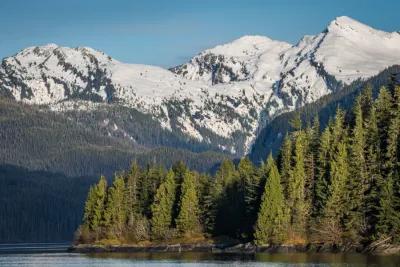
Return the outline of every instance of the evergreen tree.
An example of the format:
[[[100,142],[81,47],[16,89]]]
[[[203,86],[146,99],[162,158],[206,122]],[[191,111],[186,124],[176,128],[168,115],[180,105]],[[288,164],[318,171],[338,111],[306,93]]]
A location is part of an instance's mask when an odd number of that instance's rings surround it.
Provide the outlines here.
[[[380,143],[381,147],[380,148],[382,155],[385,155],[387,146],[388,136],[388,130],[392,114],[392,110],[393,100],[391,93],[383,86],[380,90],[378,97],[375,102],[376,114],[378,125]]]
[[[107,182],[104,176],[101,176],[98,183],[90,188],[84,211],[83,224],[89,227],[90,230],[96,233],[98,233],[99,228],[101,225],[105,200],[106,198]]]
[[[308,212],[309,212],[307,204],[305,200],[305,185],[306,177],[304,161],[305,143],[305,133],[302,131],[298,131],[296,135],[294,146],[294,150],[293,161],[294,163],[293,168],[290,174],[290,179],[288,185],[288,205],[290,210],[291,226],[293,233],[293,237],[291,238],[302,240],[306,238],[305,234],[306,230],[306,225]]]
[[[349,238],[355,242],[359,242],[360,233],[365,230],[365,219],[364,215],[365,209],[365,193],[367,189],[367,182],[368,177],[365,151],[366,153],[366,133],[364,127],[363,108],[362,110],[361,95],[355,100],[354,113],[355,117],[354,126],[352,132],[350,152],[351,150],[351,169],[350,170],[351,176],[348,182],[348,186],[349,196],[348,203],[350,211],[346,220],[346,225],[348,238]]]
[[[295,131],[301,130],[302,126],[302,124],[301,117],[299,112],[296,112],[296,113],[292,120],[289,121],[291,128]]]
[[[322,231],[322,236],[325,242],[330,242],[336,244],[342,244],[343,232],[343,218],[348,212],[348,192],[346,188],[350,174],[348,162],[347,146],[345,142],[341,141],[338,145],[337,150],[333,156],[330,173],[331,175],[331,183],[329,188],[330,194],[324,210],[324,218],[321,225]]]
[[[150,207],[153,202],[156,191],[161,181],[164,176],[164,169],[160,166],[152,165],[154,166],[148,166],[146,172],[140,176],[140,182],[139,182],[141,190],[139,192],[139,201],[138,205],[140,213],[148,217],[151,215]]]
[[[207,206],[209,206],[207,228],[212,229],[215,235],[233,235],[236,231],[240,222],[237,219],[238,208],[237,201],[238,197],[237,188],[238,184],[235,166],[231,160],[224,160],[222,163],[215,176],[213,185],[210,191],[209,202],[212,202]]]
[[[276,166],[271,154],[268,157],[267,163],[270,167],[266,175],[267,179],[259,213],[255,227],[255,241],[257,245],[276,244],[282,243],[286,237],[288,225],[288,216],[284,198],[283,191],[277,166]]]
[[[256,220],[259,203],[259,186],[260,180],[254,166],[250,160],[246,157],[241,159],[238,165],[237,170],[242,188],[243,196],[242,195],[244,204],[242,208],[244,209],[242,213],[244,216],[241,223],[242,233],[243,231],[243,237],[247,238],[247,234],[252,235],[252,229]]]
[[[107,235],[110,237],[121,237],[125,229],[126,215],[126,208],[124,196],[125,196],[125,183],[123,177],[119,176],[116,176],[113,183],[112,187],[109,188],[108,193],[104,216],[104,225],[107,230]]]
[[[330,183],[330,173],[331,151],[332,137],[331,128],[331,124],[327,127],[326,127],[322,134],[320,138],[320,145],[318,150],[318,154],[316,170],[316,180],[314,188],[314,193],[313,210],[314,216],[318,218],[322,215],[328,196],[328,187]]]
[[[366,150],[366,166],[369,178],[365,194],[365,210],[368,227],[368,231],[371,235],[375,235],[376,231],[376,226],[378,222],[378,216],[380,208],[380,197],[383,190],[383,186],[384,184],[382,174],[381,162],[382,160],[380,144],[378,124],[377,121],[375,104],[371,108],[369,118],[367,122],[366,141],[367,146]]]
[[[138,166],[137,162],[133,162],[129,172],[125,175],[125,181],[126,187],[125,196],[124,198],[126,203],[127,221],[129,227],[131,227],[134,223],[134,221],[137,217],[139,212],[138,201],[138,184],[140,180],[141,174],[142,176],[141,171],[139,166]]]
[[[179,200],[182,193],[181,190],[182,190],[181,186],[183,182],[184,177],[188,169],[184,163],[185,162],[179,161],[174,164],[173,163],[172,169],[174,173],[175,180],[176,186],[175,195],[175,199]],[[177,200],[174,205],[174,211],[173,216],[175,219],[178,215],[179,211],[179,203]]]
[[[380,204],[378,218],[377,227],[376,225],[377,230],[378,238],[383,238],[392,237],[392,242],[400,242],[400,216],[398,211],[395,206],[396,205],[395,194],[393,188],[393,180],[391,176],[385,181],[380,197]]]
[[[288,197],[288,190],[287,192],[288,186],[288,182],[289,182],[292,165],[292,141],[289,135],[287,133],[286,135],[282,145],[280,152],[280,167],[283,187],[286,198]]]
[[[189,171],[187,171],[184,176],[182,186],[181,195],[179,203],[179,212],[178,216],[176,220],[176,226],[180,233],[184,236],[189,236],[194,233],[200,233],[199,210],[199,206],[197,193],[196,186],[196,182],[194,179],[194,175]]]
[[[391,117],[389,123],[387,137],[387,145],[384,168],[385,168],[386,180],[384,183],[383,191],[381,197],[378,231],[381,235],[386,234],[397,236],[400,232],[400,102],[400,88],[394,88],[393,102],[391,112]],[[400,241],[398,237],[396,241]]]
[[[164,238],[172,225],[173,219],[173,211],[175,200],[175,193],[176,187],[174,173],[171,169],[167,174],[164,181],[161,184],[157,190],[153,203],[151,207],[152,214],[151,223],[151,227],[152,237],[155,239]]]

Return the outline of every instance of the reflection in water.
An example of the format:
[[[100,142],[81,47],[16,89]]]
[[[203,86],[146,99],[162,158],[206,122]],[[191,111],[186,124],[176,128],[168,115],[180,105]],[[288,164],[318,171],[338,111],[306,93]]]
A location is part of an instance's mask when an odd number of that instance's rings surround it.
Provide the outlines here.
[[[281,254],[266,254],[262,253],[254,255],[222,254],[198,253],[191,253],[111,253],[91,254],[87,255],[83,254],[54,253],[30,254],[8,254],[0,255],[0,266],[17,266],[34,267],[38,266],[73,267],[89,266],[94,267],[100,266],[119,267],[121,266],[166,267],[178,266],[183,267],[205,267],[228,266],[248,267],[271,266],[277,267],[292,266],[315,267],[326,267],[330,266],[341,267],[364,267],[368,266],[381,267],[391,267],[400,266],[400,256],[376,256],[356,254],[323,254],[303,253]]]

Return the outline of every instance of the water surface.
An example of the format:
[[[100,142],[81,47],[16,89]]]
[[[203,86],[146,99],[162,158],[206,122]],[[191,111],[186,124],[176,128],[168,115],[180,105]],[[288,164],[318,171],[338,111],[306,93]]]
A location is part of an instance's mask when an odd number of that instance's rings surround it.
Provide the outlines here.
[[[218,255],[206,253],[116,253],[92,254],[64,253],[45,253],[14,253],[0,254],[0,266],[45,267],[49,266],[62,267],[79,267],[83,266],[98,267],[102,266],[117,267],[121,266],[168,267],[176,266],[181,267],[208,267],[225,266],[254,267],[263,266],[280,267],[291,266],[314,267],[326,267],[330,266],[341,267],[364,267],[368,266],[381,267],[391,267],[400,266],[400,256],[369,256],[357,254],[316,254],[304,253],[282,254],[260,254],[252,255],[222,254]]]

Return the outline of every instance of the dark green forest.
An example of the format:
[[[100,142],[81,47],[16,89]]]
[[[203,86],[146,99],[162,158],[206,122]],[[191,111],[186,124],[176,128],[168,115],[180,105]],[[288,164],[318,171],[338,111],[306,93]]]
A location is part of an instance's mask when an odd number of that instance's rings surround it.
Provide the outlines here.
[[[214,175],[203,174],[190,169],[180,161],[169,170],[157,165],[149,165],[144,169],[134,162],[129,170],[115,174],[112,184],[108,184],[106,178],[102,176],[97,183],[90,188],[85,205],[83,221],[76,234],[76,241],[80,243],[127,243],[154,242],[184,238],[188,240],[226,236],[243,242],[252,241],[258,245],[291,244],[327,244],[346,247],[365,246],[380,239],[390,243],[400,243],[400,87],[390,86],[381,88],[376,98],[370,86],[356,97],[351,109],[347,112],[339,106],[324,128],[316,115],[312,122],[303,123],[299,113],[290,120],[291,133],[286,135],[276,158],[270,153],[260,166],[255,166],[246,156],[236,164],[229,160],[224,160]]]
[[[0,165],[0,242],[49,242],[66,241],[71,240],[71,234],[75,231],[81,220],[85,198],[90,185],[96,182],[97,177],[67,177],[61,174],[45,172],[46,171],[30,171],[23,168],[7,165]]]

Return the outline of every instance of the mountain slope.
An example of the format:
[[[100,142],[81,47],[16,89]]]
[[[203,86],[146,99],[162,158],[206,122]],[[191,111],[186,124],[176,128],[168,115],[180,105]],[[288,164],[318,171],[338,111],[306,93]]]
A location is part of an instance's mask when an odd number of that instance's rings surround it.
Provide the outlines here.
[[[101,174],[111,176],[115,171],[126,169],[134,159],[144,166],[149,163],[158,163],[168,167],[178,160],[185,160],[190,167],[206,173],[222,160],[230,155],[214,152],[194,153],[189,151],[183,146],[184,142],[176,136],[166,133],[147,117],[142,118],[138,115],[130,111],[104,110],[87,114],[77,113],[61,114],[42,110],[35,105],[20,104],[14,101],[0,98],[0,163],[22,167],[31,170],[40,170],[48,172],[59,173],[69,176],[97,176]],[[136,129],[131,130],[137,140],[145,139],[145,146],[133,142],[111,123],[98,126],[97,122],[111,117],[115,115],[115,122],[127,128],[131,127]],[[134,118],[134,123],[128,124],[130,118]],[[197,144],[187,144],[187,147],[193,147]],[[170,148],[165,147],[167,144]]]
[[[318,116],[321,130],[328,124],[330,119],[334,117],[338,107],[348,112],[353,107],[355,99],[366,86],[372,86],[374,96],[377,95],[381,86],[387,86],[393,84],[400,85],[400,64],[386,69],[378,74],[364,81],[356,81],[340,90],[325,96],[312,103],[306,105],[295,111],[285,113],[280,115],[275,118],[264,128],[260,132],[249,155],[250,159],[257,164],[263,162],[270,152],[276,155],[286,134],[293,130],[288,122],[292,120],[299,114],[304,125],[313,121],[316,115]]]
[[[296,46],[259,36],[246,36],[227,44],[205,50],[185,64],[168,70],[157,67],[122,63],[101,52],[85,47],[74,48],[60,47],[54,44],[28,48],[13,56],[3,60],[0,69],[0,94],[30,104],[41,105],[43,109],[55,111],[61,113],[80,112],[88,114],[110,108],[121,107],[146,114],[164,129],[182,137],[188,143],[197,143],[193,151],[199,148],[225,151],[240,157],[249,151],[260,130],[279,114],[290,111],[312,102],[359,79],[365,79],[392,65],[400,63],[400,34],[379,31],[347,17],[338,17],[324,31],[314,36],[305,36]],[[115,134],[124,133],[125,142],[140,143],[126,126],[115,123],[112,118],[105,118],[118,129]],[[95,122],[99,125],[105,124],[103,120]],[[112,136],[115,131],[108,131]]]

